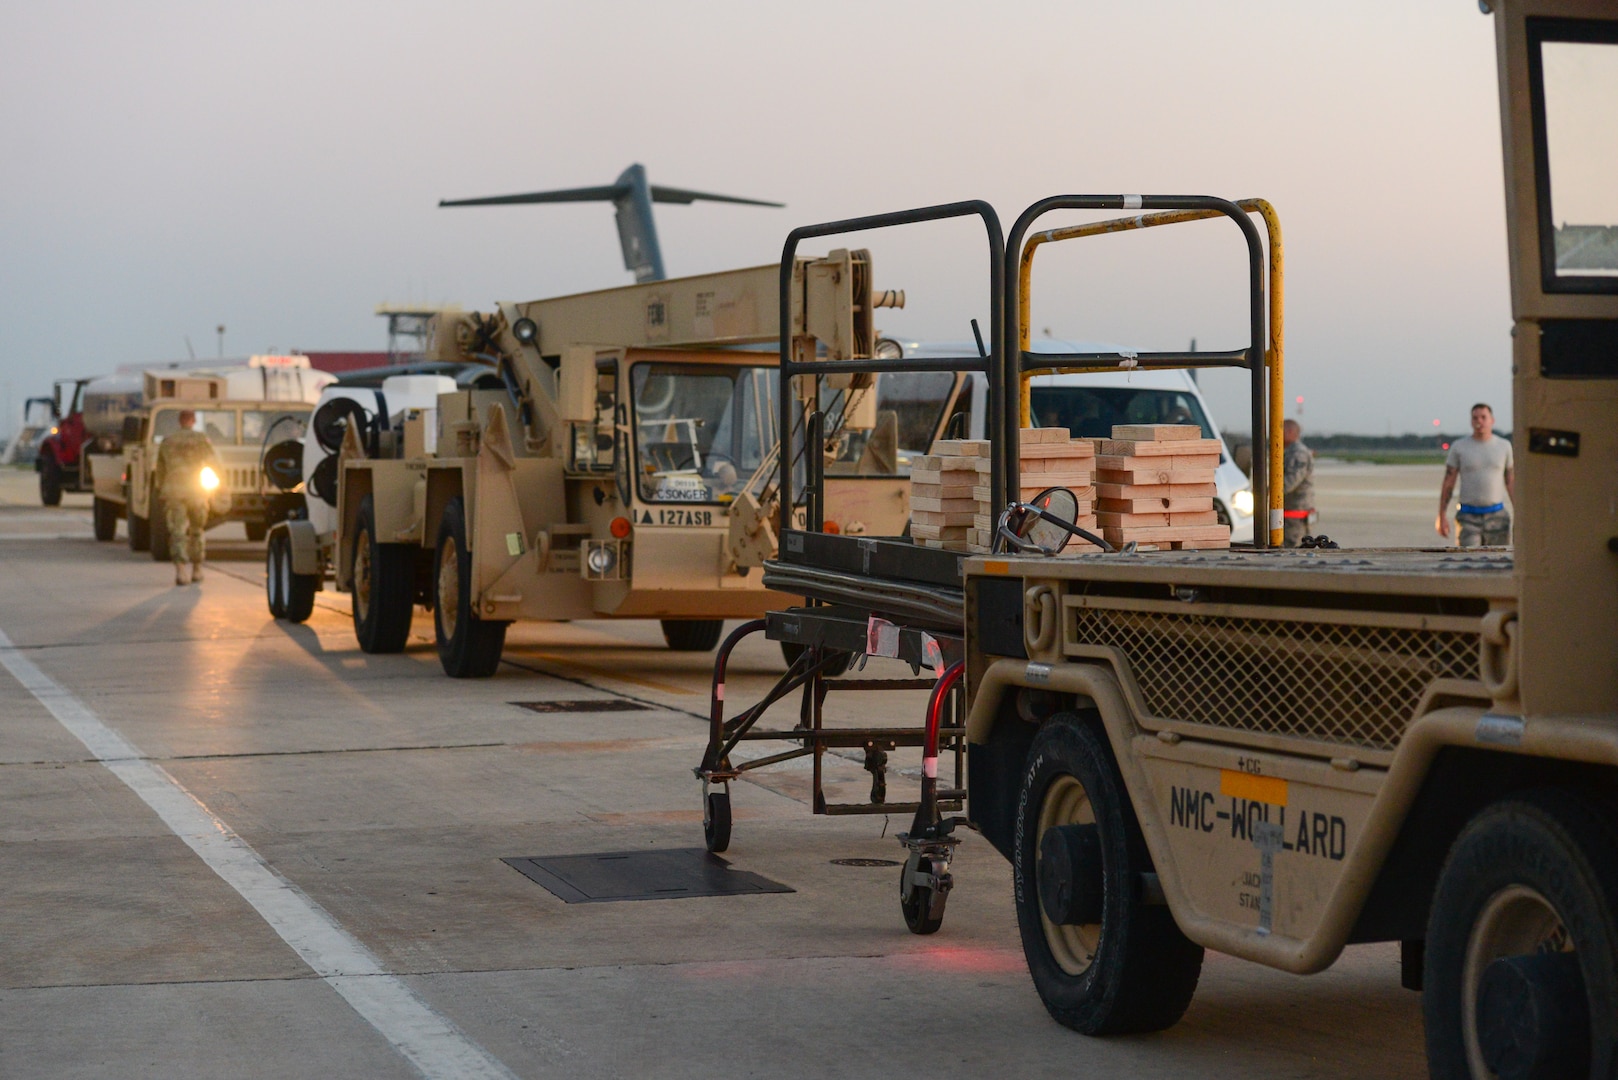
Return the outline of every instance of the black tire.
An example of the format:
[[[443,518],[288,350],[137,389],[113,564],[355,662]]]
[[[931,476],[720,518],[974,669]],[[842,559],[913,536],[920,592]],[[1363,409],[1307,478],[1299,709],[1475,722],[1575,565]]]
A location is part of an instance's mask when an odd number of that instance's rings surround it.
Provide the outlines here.
[[[934,890],[929,887],[913,887],[908,900],[904,898],[903,885],[901,880],[901,909],[907,927],[912,934],[927,935],[937,932],[942,927],[944,911],[941,906],[935,916],[933,912]],[[923,858],[919,861],[917,869],[924,873],[932,871],[931,860]],[[908,862],[901,870],[902,875],[910,873]]]
[[[256,543],[263,541],[267,535],[268,527],[264,522],[244,522],[247,541]]]
[[[847,672],[854,659],[854,654],[839,650],[824,650],[830,654],[829,661],[821,673],[825,677],[837,677]],[[789,668],[795,663],[805,650],[805,646],[791,642],[782,641],[780,645],[783,658]]]
[[[128,517],[127,538],[128,547],[133,552],[144,552],[150,549],[150,529],[148,519],[137,517],[131,513]]]
[[[1429,916],[1425,952],[1423,1006],[1430,1075],[1437,1080],[1459,1080],[1490,1075],[1610,1077],[1618,1073],[1618,816],[1610,802],[1563,790],[1539,790],[1485,807],[1453,843],[1441,872]]]
[[[356,517],[351,551],[353,571],[351,607],[355,635],[363,651],[373,654],[401,653],[407,642],[414,610],[414,545],[381,543],[376,538],[376,523],[373,495],[367,494],[362,499]],[[290,550],[287,555],[290,574]]]
[[[1052,1018],[1090,1036],[1159,1031],[1177,1023],[1193,998],[1204,950],[1183,935],[1166,906],[1142,903],[1142,875],[1153,869],[1133,808],[1098,719],[1063,712],[1049,719],[1036,735],[1027,756],[1017,805],[1013,865],[1016,909],[1023,948],[1035,987]],[[1067,864],[1080,868],[1068,878],[1040,880],[1042,842],[1049,828],[1054,841],[1063,834],[1087,841],[1091,857]],[[1044,896],[1060,891],[1064,897],[1083,896],[1088,903],[1073,902],[1072,912],[1094,911],[1100,919],[1087,925],[1058,925],[1047,917]],[[1085,918],[1065,912],[1059,918]]]
[[[672,651],[687,652],[704,652],[713,650],[718,644],[723,631],[723,620],[665,620],[660,623],[667,645]]]
[[[161,497],[154,494],[150,501],[151,514],[148,529],[150,554],[154,561],[165,562],[171,560],[171,538],[166,513]]]
[[[109,542],[115,539],[118,518],[117,504],[96,496],[93,500],[93,527],[96,540],[102,542]]]
[[[703,829],[707,850],[714,853],[721,853],[727,850],[731,839],[732,817],[729,794],[725,791],[711,791],[705,797]]]
[[[266,546],[266,577],[265,582],[267,606],[272,618],[283,619],[286,611],[285,590],[286,580],[290,570],[290,554],[282,555],[287,544],[285,535],[278,533]]]
[[[39,472],[39,482],[41,503],[45,506],[59,506],[62,498],[62,473],[60,465],[52,454],[47,454],[40,459]]]
[[[508,622],[481,620],[472,609],[471,555],[467,543],[464,503],[457,495],[446,503],[438,530],[434,569],[435,602],[434,607],[435,634],[442,667],[449,676],[456,678],[484,678],[492,676],[498,668]]]

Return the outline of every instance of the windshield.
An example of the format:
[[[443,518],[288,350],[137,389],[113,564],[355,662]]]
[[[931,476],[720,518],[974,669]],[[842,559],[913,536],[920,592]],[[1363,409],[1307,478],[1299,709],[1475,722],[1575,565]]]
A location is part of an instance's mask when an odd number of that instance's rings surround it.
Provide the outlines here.
[[[634,410],[633,418],[639,497],[652,502],[728,502],[763,462],[776,443],[775,404],[776,371],[772,368],[641,363],[631,369]]]
[[[257,444],[262,442],[266,433],[276,426],[277,439],[302,437],[302,422],[309,415],[305,410],[293,411],[282,409],[270,410],[244,410],[241,415],[242,438],[245,443]]]
[[[1605,291],[1618,288],[1618,188],[1613,167],[1618,158],[1618,135],[1612,118],[1618,109],[1618,45],[1610,28],[1594,32],[1573,32],[1568,36],[1587,40],[1543,40],[1537,59],[1541,83],[1539,89],[1542,130],[1541,155],[1541,223],[1546,260],[1547,285]],[[1577,28],[1532,20],[1552,38]]]
[[[1204,439],[1216,437],[1197,397],[1188,391],[1137,388],[1133,387],[1043,386],[1031,387],[1031,406],[1035,427],[1067,427],[1074,437],[1111,438],[1113,426],[1123,424],[1194,424],[1200,428]]]
[[[932,444],[957,377],[951,372],[888,373],[877,374],[875,424],[868,430],[841,427],[845,396],[843,391],[824,389],[821,395],[828,413],[827,430],[835,433],[829,444],[831,453],[825,466],[827,475],[908,476],[911,457],[926,453]]]
[[[215,444],[232,444],[236,443],[237,415],[234,410],[195,410],[196,420],[193,430],[203,433]],[[159,441],[166,436],[180,430],[179,417],[181,410],[173,409],[159,412],[154,420],[153,441]]]

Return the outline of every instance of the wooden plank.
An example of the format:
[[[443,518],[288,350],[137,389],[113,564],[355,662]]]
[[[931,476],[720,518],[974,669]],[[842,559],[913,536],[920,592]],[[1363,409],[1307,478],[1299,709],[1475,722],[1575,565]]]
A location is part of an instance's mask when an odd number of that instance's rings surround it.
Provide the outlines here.
[[[912,523],[911,528],[911,535],[916,538],[942,540],[964,540],[970,526],[943,526]]]
[[[910,475],[911,486],[924,485],[971,485],[976,483],[977,473],[973,470],[951,470],[942,472],[933,470],[917,470],[913,468]]]
[[[1111,439],[1102,441],[1100,453],[1108,455],[1143,457],[1166,457],[1200,455],[1219,455],[1222,445],[1220,441],[1208,439],[1176,440],[1161,442]]]
[[[1174,500],[1181,499],[1207,499],[1210,507],[1215,488],[1214,484],[1172,484],[1138,485],[1115,483],[1097,483],[1095,497],[1099,500],[1123,500],[1146,499]]]
[[[1211,492],[1215,479],[1213,470],[1164,468],[1158,469],[1125,467],[1121,468],[1110,468],[1099,463],[1104,459],[1097,458],[1098,466],[1095,476],[1097,484],[1107,484],[1137,486],[1180,485],[1208,485]]]
[[[974,526],[978,516],[974,510],[962,510],[938,512],[923,510],[913,510],[911,514],[912,525],[955,526]]]
[[[1101,497],[1097,499],[1097,509],[1104,512],[1134,514],[1139,513],[1189,513],[1213,510],[1213,496],[1196,497]],[[1126,487],[1121,487],[1123,491],[1139,491]],[[1115,485],[1105,485],[1109,487],[1119,487]]]
[[[1019,428],[1019,447],[1024,448],[1035,445],[1051,445],[1067,443],[1072,440],[1069,429],[1061,427],[1050,427],[1046,428]]]
[[[964,512],[968,514],[976,512],[980,503],[974,498],[941,498],[911,495],[911,510],[935,513],[951,513]]]
[[[1112,439],[1122,441],[1143,441],[1148,442],[1196,440],[1201,438],[1201,428],[1195,425],[1144,424],[1146,425],[1115,425],[1112,429]]]
[[[1202,526],[1170,526],[1157,527],[1102,527],[1102,534],[1109,542],[1114,544],[1132,541],[1202,541],[1223,540],[1228,543],[1230,529],[1224,525]]]
[[[1096,514],[1097,524],[1104,529],[1133,529],[1143,527],[1166,527],[1171,524],[1169,513],[1122,513],[1101,511]]]
[[[939,440],[933,444],[929,453],[936,455],[969,458],[990,457],[990,442],[983,440]]]
[[[1189,512],[1169,512],[1170,526],[1205,526],[1218,524],[1218,515],[1216,511],[1209,509],[1205,511]]]
[[[1029,461],[1047,461],[1053,458],[1095,458],[1095,445],[1080,439],[1079,442],[1050,442],[1025,448],[1017,460],[1025,462]]]

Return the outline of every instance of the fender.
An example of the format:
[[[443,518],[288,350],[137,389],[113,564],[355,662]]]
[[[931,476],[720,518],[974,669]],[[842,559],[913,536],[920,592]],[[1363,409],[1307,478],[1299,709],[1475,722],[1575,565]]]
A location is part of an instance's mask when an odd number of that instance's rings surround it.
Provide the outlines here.
[[[1195,913],[1173,858],[1164,827],[1165,817],[1153,798],[1151,783],[1132,745],[1136,739],[1157,739],[1141,727],[1114,672],[1103,663],[1043,664],[1014,659],[998,659],[985,670],[966,723],[969,743],[987,743],[1005,693],[1019,687],[1076,695],[1091,702],[1098,711],[1132,801],[1169,906],[1182,930],[1198,944],[1297,974],[1312,974],[1332,965],[1346,943],[1368,895],[1439,750],[1453,746],[1618,768],[1618,717],[1535,717],[1527,719],[1493,714],[1481,705],[1453,705],[1426,713],[1410,723],[1373,800],[1360,837],[1349,852],[1342,873],[1325,906],[1317,931],[1309,939],[1296,939],[1237,926]],[[1231,744],[1211,737],[1205,745],[1222,748]]]
[[[325,569],[321,555],[320,539],[312,523],[299,519],[280,523],[271,531],[284,529],[288,534],[292,559],[292,570],[294,574],[314,576],[323,579]]]

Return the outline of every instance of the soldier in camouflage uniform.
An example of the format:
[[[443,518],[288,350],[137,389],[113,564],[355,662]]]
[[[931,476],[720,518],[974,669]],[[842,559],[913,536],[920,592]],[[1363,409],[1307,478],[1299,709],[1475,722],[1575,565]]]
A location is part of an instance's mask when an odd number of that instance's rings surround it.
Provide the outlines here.
[[[175,585],[187,585],[186,566],[190,562],[192,583],[201,583],[205,550],[204,532],[209,516],[209,495],[202,486],[201,473],[205,466],[213,467],[216,477],[222,473],[220,462],[207,436],[194,430],[196,414],[188,409],[180,413],[178,419],[180,430],[164,438],[160,446],[153,479],[154,490],[161,496],[170,538],[170,549],[175,568]]]
[[[1283,427],[1284,547],[1297,548],[1303,538],[1311,533],[1316,518],[1312,477],[1314,460],[1313,454],[1301,440],[1301,427],[1295,420],[1286,420]]]

